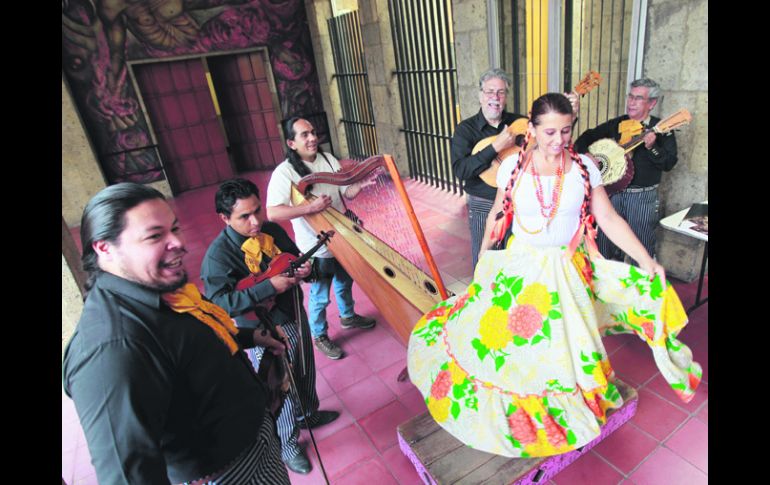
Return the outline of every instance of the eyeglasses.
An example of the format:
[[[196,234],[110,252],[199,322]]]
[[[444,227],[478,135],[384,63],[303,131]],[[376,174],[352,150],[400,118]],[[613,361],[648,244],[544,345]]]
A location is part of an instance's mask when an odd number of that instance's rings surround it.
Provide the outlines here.
[[[628,94],[627,97],[628,100],[639,101],[647,101],[652,98],[642,97],[644,96],[637,96],[630,94]]]
[[[482,92],[485,96],[489,98],[494,97],[504,97],[507,93],[507,89],[503,90],[503,89],[495,91],[496,90],[490,90],[482,91]]]

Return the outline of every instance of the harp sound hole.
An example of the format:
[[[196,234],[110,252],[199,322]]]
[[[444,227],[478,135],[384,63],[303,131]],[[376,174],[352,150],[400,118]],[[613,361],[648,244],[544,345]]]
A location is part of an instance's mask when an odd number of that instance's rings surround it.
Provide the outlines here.
[[[353,224],[353,228],[356,232],[361,233],[363,232],[362,228],[358,225],[357,224]]]
[[[395,272],[392,268],[388,267],[384,267],[383,270],[386,275],[391,278],[393,278],[396,276]]]
[[[430,293],[434,295],[437,294],[437,290],[435,286],[430,282],[429,281],[425,281],[424,284],[425,289]]]

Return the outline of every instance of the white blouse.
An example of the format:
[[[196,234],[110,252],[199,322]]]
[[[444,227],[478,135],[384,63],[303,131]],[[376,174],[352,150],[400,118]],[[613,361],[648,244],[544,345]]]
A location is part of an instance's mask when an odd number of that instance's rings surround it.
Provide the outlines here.
[[[517,240],[535,246],[561,246],[569,243],[579,226],[580,210],[584,197],[584,189],[583,178],[577,165],[573,163],[565,175],[559,207],[550,225],[537,234],[530,234],[524,231],[514,217],[512,231]],[[536,231],[545,225],[547,219],[542,216],[539,203],[536,196],[534,176],[526,172],[518,175],[521,179],[514,200],[517,213],[522,224],[530,231]],[[504,190],[518,161],[518,153],[503,160],[497,174],[497,185]],[[588,170],[590,184],[592,188],[602,185],[601,175],[595,164],[587,156],[579,155]],[[556,176],[540,176],[543,189],[544,202],[550,204]]]

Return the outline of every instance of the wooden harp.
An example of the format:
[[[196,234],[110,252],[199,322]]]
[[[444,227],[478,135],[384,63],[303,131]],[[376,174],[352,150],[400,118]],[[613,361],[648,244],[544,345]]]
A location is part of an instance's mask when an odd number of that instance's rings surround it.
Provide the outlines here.
[[[292,204],[296,206],[310,203],[316,196],[305,193],[307,185],[321,183],[337,185],[347,185],[379,174],[383,178],[389,176],[416,238],[427,267],[427,271],[389,245],[386,236],[377,237],[372,233],[367,214],[357,214],[367,221],[363,226],[332,207],[320,212],[304,216],[306,220],[316,232],[333,230],[337,233],[328,244],[329,250],[374,304],[403,343],[407,344],[414,324],[437,303],[449,297],[434,261],[392,157],[386,154],[371,157],[347,170],[334,173],[317,173],[302,178],[298,184],[292,184]],[[384,202],[378,209],[386,209]]]

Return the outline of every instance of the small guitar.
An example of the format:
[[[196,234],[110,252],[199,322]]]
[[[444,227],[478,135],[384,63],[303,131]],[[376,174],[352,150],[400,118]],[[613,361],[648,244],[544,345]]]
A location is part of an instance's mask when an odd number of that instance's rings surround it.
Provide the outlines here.
[[[326,232],[322,231],[318,237],[318,243],[306,253],[299,257],[297,257],[290,253],[281,253],[271,260],[270,264],[266,270],[258,274],[251,274],[239,281],[236,285],[236,290],[243,290],[251,287],[258,283],[274,276],[286,273],[291,277],[295,270],[311,257],[324,244],[335,234],[335,231],[331,230]]]
[[[529,120],[526,118],[521,118],[514,121],[507,129],[516,139],[516,145],[503,150],[496,157],[491,163],[489,168],[482,172],[479,176],[485,183],[493,187],[497,187],[496,178],[497,172],[502,161],[509,156],[519,152],[523,144],[525,134],[526,134]],[[602,80],[600,75],[594,71],[589,71],[587,74],[573,89],[578,95],[583,96],[599,85]],[[494,135],[483,139],[476,144],[471,153],[475,154],[482,150],[493,142],[497,135]]]
[[[653,127],[642,131],[641,122],[634,120],[626,120],[621,123],[620,131],[622,135],[619,143],[609,138],[599,139],[588,147],[588,154],[596,163],[601,173],[606,191],[610,195],[624,190],[628,185],[633,177],[634,166],[630,153],[644,142],[643,137],[650,132],[654,132],[659,135],[667,133],[676,128],[691,123],[692,117],[688,110],[683,108],[666,118],[660,121]]]

